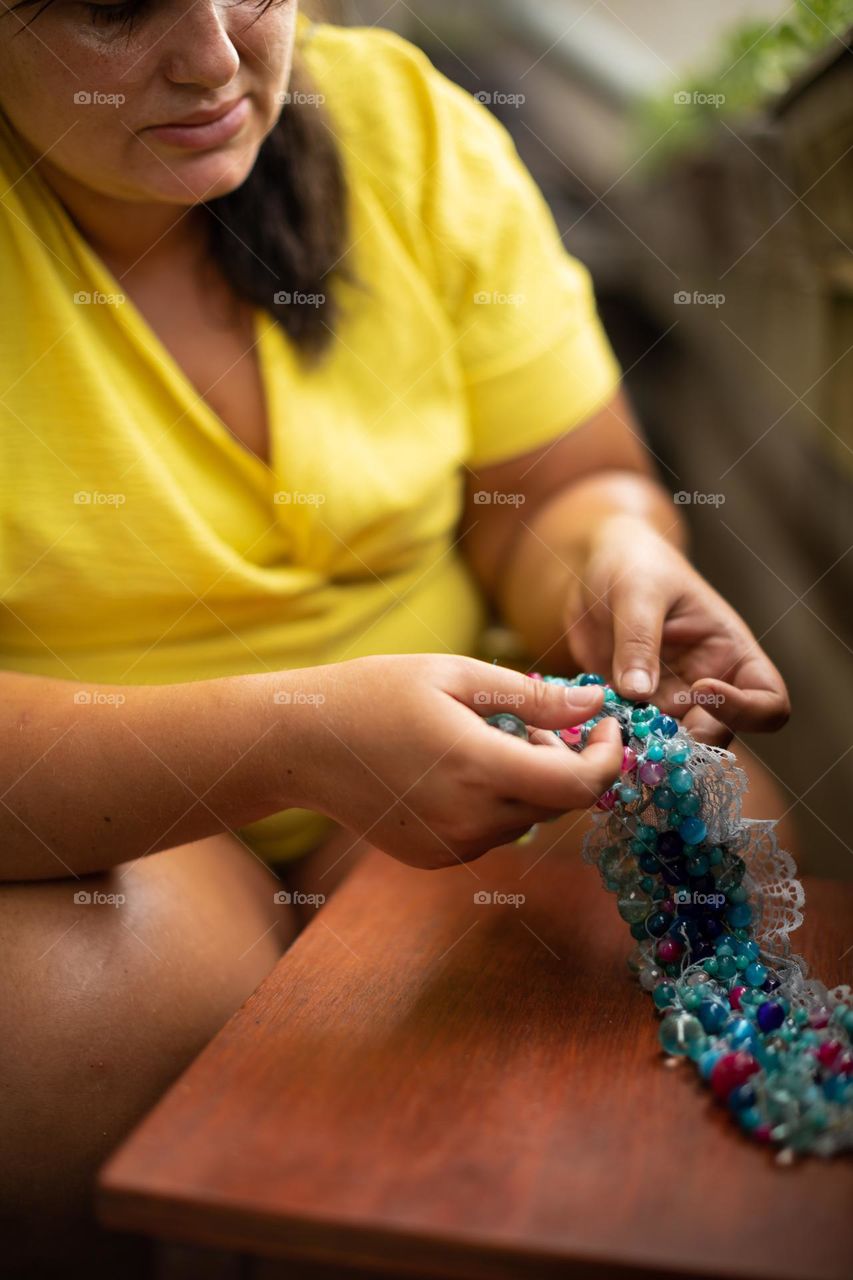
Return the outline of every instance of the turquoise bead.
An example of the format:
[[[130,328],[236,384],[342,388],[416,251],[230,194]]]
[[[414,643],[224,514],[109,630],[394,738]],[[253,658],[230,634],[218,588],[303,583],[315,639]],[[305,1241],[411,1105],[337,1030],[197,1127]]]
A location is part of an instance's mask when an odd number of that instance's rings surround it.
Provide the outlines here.
[[[656,828],[648,824],[639,823],[636,828],[635,833],[635,838],[645,841],[653,841],[656,839],[658,832]]]
[[[692,817],[697,815],[701,806],[701,799],[699,795],[694,792],[689,792],[680,796],[677,802],[676,807],[678,813],[685,817]]]
[[[593,673],[584,673],[579,678],[578,683],[580,686],[593,685],[602,685],[606,683],[603,676]]]
[[[622,783],[619,787],[619,797],[622,803],[627,805],[635,802],[640,797],[640,793],[636,788]]]
[[[724,954],[718,954],[717,958],[717,972],[719,977],[725,980],[729,980],[734,977],[737,971],[737,967],[736,962],[733,956]]]
[[[762,1122],[762,1117],[758,1109],[753,1106],[740,1109],[736,1113],[739,1122],[743,1127],[749,1131],[753,1130],[759,1126]]]
[[[705,1081],[709,1080],[714,1067],[723,1055],[723,1051],[715,1048],[708,1048],[700,1056],[698,1060],[698,1067],[700,1074]]]
[[[632,725],[632,733],[636,738],[643,739],[649,736],[650,730],[648,723],[638,723]]]
[[[717,957],[708,957],[703,962],[703,968],[705,972],[712,976],[719,976],[719,961]]]
[[[693,783],[693,778],[689,771],[683,768],[676,768],[670,772],[667,782],[670,788],[678,795],[684,795],[692,789]]]
[[[604,700],[605,703],[611,703],[618,700],[618,696],[615,690],[609,687],[605,689]]]
[[[748,903],[744,902],[734,904],[727,909],[726,916],[728,922],[737,928],[742,928],[751,922],[752,918],[752,909]]]
[[[655,717],[657,713],[655,708],[651,706],[645,707],[635,707],[631,713],[631,718],[632,724],[645,723],[651,722]]]
[[[709,867],[709,863],[707,857],[702,856],[688,859],[687,868],[688,874],[692,876],[700,876],[706,874]]]
[[[665,751],[664,745],[659,741],[651,741],[645,751],[645,759],[653,763],[659,762],[664,759]]]
[[[665,811],[672,809],[676,801],[675,793],[666,787],[657,787],[652,794],[652,803],[658,808]]]
[[[671,742],[666,744],[665,751],[667,760],[675,764],[684,764],[691,754],[691,748],[689,744]]]

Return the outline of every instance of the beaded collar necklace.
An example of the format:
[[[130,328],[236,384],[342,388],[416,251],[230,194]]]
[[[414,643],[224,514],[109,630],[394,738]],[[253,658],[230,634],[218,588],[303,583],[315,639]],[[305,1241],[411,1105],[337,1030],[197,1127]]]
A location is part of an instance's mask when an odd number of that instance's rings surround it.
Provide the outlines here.
[[[777,1162],[790,1164],[800,1152],[828,1156],[853,1147],[853,995],[848,985],[830,989],[809,974],[805,960],[791,951],[789,934],[801,925],[804,894],[792,856],[778,847],[773,820],[743,819],[740,800],[748,784],[731,751],[695,742],[683,726],[651,704],[624,699],[598,675],[586,673],[572,678],[531,673],[534,678],[568,686],[600,684],[606,689],[603,709],[581,725],[553,732],[572,749],[582,750],[594,725],[604,716],[615,716],[621,728],[624,751],[620,777],[599,800],[582,847],[583,860],[596,866],[636,944],[627,962],[662,1017],[658,1036],[669,1066],[690,1059],[703,1080],[751,1138],[778,1147]],[[526,727],[517,717],[503,713],[488,718],[498,728],[527,738]]]

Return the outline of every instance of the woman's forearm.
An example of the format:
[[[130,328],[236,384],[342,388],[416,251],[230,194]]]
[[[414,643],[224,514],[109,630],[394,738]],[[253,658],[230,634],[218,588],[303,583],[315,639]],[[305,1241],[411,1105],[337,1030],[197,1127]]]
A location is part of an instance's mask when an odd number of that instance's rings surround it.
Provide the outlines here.
[[[656,482],[634,472],[611,472],[594,474],[560,491],[524,520],[509,551],[496,592],[503,619],[517,632],[527,653],[539,668],[558,674],[571,672],[572,662],[565,631],[564,613],[570,590],[581,580],[597,540],[620,525],[629,537],[631,522],[652,528],[679,549],[686,548],[686,529],[678,507],[674,505],[671,496]]]
[[[240,826],[289,806],[298,750],[297,719],[286,688],[293,672],[241,676],[164,686],[95,686],[3,671],[0,684],[0,880],[47,879],[104,870],[134,858]]]

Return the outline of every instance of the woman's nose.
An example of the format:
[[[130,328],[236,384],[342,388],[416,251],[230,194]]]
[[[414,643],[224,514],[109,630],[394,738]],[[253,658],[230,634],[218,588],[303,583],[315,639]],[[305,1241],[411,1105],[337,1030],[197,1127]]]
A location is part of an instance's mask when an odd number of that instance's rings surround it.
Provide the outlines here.
[[[189,0],[184,11],[163,38],[166,76],[174,83],[195,84],[213,88],[225,85],[233,79],[240,65],[240,56],[231,37],[231,32],[242,6],[234,3],[221,3],[216,0]]]

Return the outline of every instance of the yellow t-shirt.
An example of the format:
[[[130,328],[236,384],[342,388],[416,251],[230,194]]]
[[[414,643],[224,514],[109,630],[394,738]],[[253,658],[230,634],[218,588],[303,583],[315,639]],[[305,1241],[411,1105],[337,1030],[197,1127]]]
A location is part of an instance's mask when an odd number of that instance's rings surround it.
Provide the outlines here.
[[[299,22],[298,42],[341,149],[349,185],[352,269],[370,288],[340,285],[343,316],[333,352],[314,372],[304,372],[286,335],[264,311],[256,312],[258,347],[269,410],[272,464],[269,468],[240,444],[203,400],[129,298],[74,226],[5,123],[0,126],[0,362],[0,521],[0,668],[89,682],[149,684],[315,665],[378,653],[447,651],[471,654],[486,616],[483,597],[454,543],[466,468],[502,461],[540,446],[583,421],[614,394],[620,373],[599,322],[587,271],[565,252],[548,208],[505,131],[484,106],[439,73],[419,49],[388,31]],[[294,808],[242,829],[241,836],[270,863],[298,855],[314,845],[331,824],[322,816]]]

